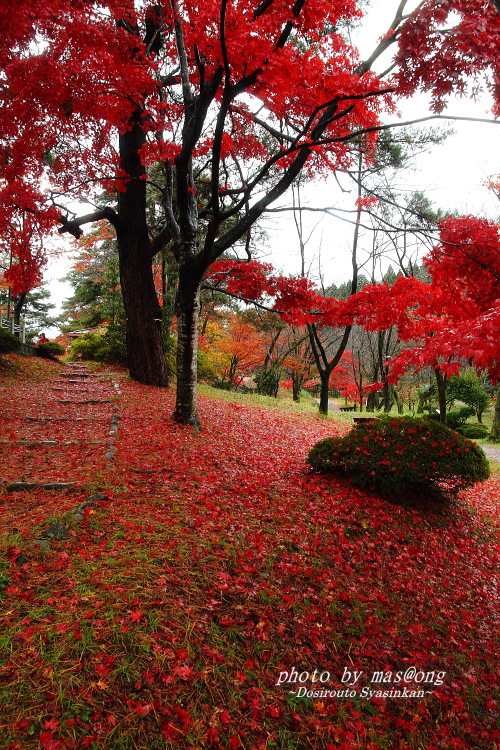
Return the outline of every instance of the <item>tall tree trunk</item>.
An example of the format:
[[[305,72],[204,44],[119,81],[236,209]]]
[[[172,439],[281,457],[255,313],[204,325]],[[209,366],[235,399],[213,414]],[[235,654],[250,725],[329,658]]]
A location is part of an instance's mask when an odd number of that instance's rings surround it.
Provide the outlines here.
[[[303,380],[303,374],[294,372],[292,374],[292,387],[293,401],[299,404],[300,400]]]
[[[394,387],[392,391],[393,393],[394,398],[397,408],[398,412],[401,416],[404,412],[404,405],[400,398],[398,393],[396,389]]]
[[[320,371],[320,397],[319,410],[321,414],[327,415],[329,408],[329,382],[331,373],[330,369],[326,370]]]
[[[386,372],[383,377],[383,407],[384,413],[389,413],[391,409],[392,405],[391,397],[390,392],[390,387],[387,381],[386,376],[387,378]]]
[[[141,114],[137,111],[132,118],[132,129],[119,136],[120,166],[131,177],[125,184],[125,190],[118,195],[118,211],[121,221],[117,232],[120,266],[120,278],[126,317],[127,355],[130,375],[134,380],[147,385],[168,387],[168,373],[163,348],[162,336],[161,309],[155,289],[152,270],[152,251],[146,219],[146,191],[145,170],[138,153],[146,138],[140,123]]]
[[[27,294],[26,292],[20,292],[14,299],[14,325],[20,325],[20,321],[21,313],[23,307],[26,300]]]
[[[189,424],[199,430],[201,427],[198,415],[197,396],[197,357],[200,302],[200,290],[199,281],[186,268],[180,267],[179,272],[179,282],[176,300],[177,327],[178,331],[177,356],[177,389],[175,410],[173,415],[174,419],[182,424]]]
[[[500,386],[497,391],[496,402],[495,400],[494,416],[491,430],[489,438],[496,441],[500,440]]]
[[[168,375],[163,348],[162,333],[162,314],[154,286],[151,268],[151,260],[143,249],[143,244],[138,241],[136,237],[128,235],[119,241],[120,261],[120,276],[126,319],[127,357],[130,375],[135,380],[143,384],[162,387],[168,387]]]

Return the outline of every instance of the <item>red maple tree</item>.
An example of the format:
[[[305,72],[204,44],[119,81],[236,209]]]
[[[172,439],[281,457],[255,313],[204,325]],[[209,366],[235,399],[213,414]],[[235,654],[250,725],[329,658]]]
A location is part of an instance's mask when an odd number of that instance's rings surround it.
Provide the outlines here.
[[[431,275],[431,282],[427,284],[414,278],[399,277],[392,287],[385,284],[370,285],[351,298],[347,305],[356,321],[370,330],[382,330],[396,324],[400,339],[411,344],[389,363],[391,382],[395,382],[407,371],[432,367],[436,374],[442,415],[446,413],[445,387],[447,378],[456,373],[466,363],[473,362],[478,369],[487,371],[491,379],[496,383],[500,378],[498,351],[498,339],[500,332],[500,227],[493,222],[470,216],[449,218],[440,223],[440,241],[424,259],[424,264]]]
[[[174,417],[182,422],[197,425],[196,362],[200,284],[207,269],[223,253],[240,242],[247,248],[250,229],[272,202],[281,196],[305,167],[312,175],[348,168],[353,156],[352,142],[363,134],[368,141],[376,137],[380,113],[397,87],[406,94],[425,81],[441,97],[461,86],[461,79],[441,72],[450,69],[450,46],[440,31],[446,9],[456,8],[469,25],[456,32],[464,44],[474,44],[468,29],[487,23],[467,65],[463,54],[463,75],[479,71],[481,61],[494,69],[497,53],[482,41],[490,34],[494,41],[498,30],[495,6],[484,2],[453,2],[425,3],[407,19],[402,1],[389,30],[369,59],[363,62],[338,29],[361,14],[355,1],[326,3],[315,0],[216,1],[201,4],[195,1],[146,4],[113,1],[17,0],[0,8],[0,22],[5,30],[0,47],[2,77],[0,117],[0,228],[5,227],[11,207],[23,207],[39,216],[45,203],[41,185],[50,185],[52,202],[61,209],[61,230],[79,237],[85,224],[105,218],[115,229],[119,247],[121,283],[127,320],[127,340],[130,374],[139,382],[163,386],[168,382],[161,337],[161,313],[151,268],[152,258],[168,244],[180,267],[176,305],[178,328],[177,395]],[[379,54],[400,39],[399,82],[382,83],[369,69]],[[68,198],[91,201],[94,210],[78,218],[70,212]],[[419,68],[416,42],[427,60],[435,51],[437,63]],[[154,194],[158,210],[148,224],[147,193]],[[431,12],[437,4],[442,14]]]

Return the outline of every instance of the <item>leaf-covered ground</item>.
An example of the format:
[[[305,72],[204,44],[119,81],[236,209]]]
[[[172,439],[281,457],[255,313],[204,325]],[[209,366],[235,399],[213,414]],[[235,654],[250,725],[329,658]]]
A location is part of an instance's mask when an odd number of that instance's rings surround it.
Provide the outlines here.
[[[297,412],[268,409],[205,396],[201,398],[202,432],[172,424],[173,394],[132,383],[124,375],[104,373],[71,384],[55,365],[33,372],[29,378],[19,373],[1,380],[0,591],[1,658],[0,743],[11,750],[82,748],[136,749],[175,748],[342,750],[469,748],[492,750],[500,746],[498,544],[500,483],[497,475],[448,506],[413,499],[398,505],[354,489],[346,481],[313,475],[304,462],[307,449],[322,437],[344,431],[347,425]],[[19,482],[75,481],[71,489],[7,492],[7,483]],[[40,534],[54,521],[69,529],[68,539],[44,541]],[[96,491],[107,495],[85,509],[83,520],[76,521],[74,509]]]

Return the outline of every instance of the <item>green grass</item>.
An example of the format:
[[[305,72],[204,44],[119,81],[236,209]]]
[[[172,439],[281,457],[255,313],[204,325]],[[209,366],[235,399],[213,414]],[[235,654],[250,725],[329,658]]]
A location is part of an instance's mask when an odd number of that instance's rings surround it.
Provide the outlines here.
[[[210,397],[233,403],[240,403],[263,408],[268,408],[312,414],[319,413],[318,405],[317,401],[308,392],[303,392],[299,403],[294,402],[290,397],[282,396],[275,398],[254,393],[244,393],[215,388],[207,384],[203,383],[199,385],[199,392],[204,395]]]

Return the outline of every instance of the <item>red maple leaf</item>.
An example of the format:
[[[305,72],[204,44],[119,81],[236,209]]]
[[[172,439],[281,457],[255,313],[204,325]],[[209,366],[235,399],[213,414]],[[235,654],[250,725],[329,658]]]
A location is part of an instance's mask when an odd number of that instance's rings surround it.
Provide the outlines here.
[[[61,722],[53,718],[50,719],[45,721],[44,720],[43,728],[49,730],[57,730]]]
[[[133,622],[138,622],[145,617],[145,613],[140,610],[136,610],[132,611],[129,611],[129,619]]]
[[[185,665],[176,666],[173,671],[174,674],[180,677],[181,680],[187,681],[196,674],[189,666],[184,664]]]

